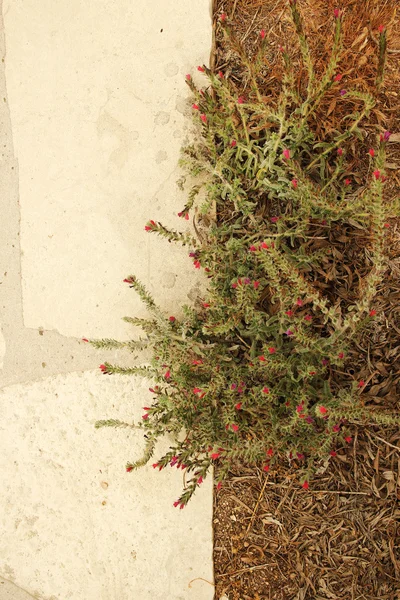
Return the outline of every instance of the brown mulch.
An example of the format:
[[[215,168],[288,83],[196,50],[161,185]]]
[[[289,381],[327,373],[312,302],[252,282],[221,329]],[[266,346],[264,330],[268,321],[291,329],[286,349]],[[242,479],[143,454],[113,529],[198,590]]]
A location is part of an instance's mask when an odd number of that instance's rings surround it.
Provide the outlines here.
[[[372,425],[367,428],[354,428],[353,443],[337,449],[337,455],[322,467],[307,491],[300,488],[296,474],[300,464],[294,460],[266,474],[258,469],[239,464],[214,498],[214,539],[215,599],[244,600],[378,600],[400,600],[400,433],[397,428]],[[389,178],[385,193],[387,200],[396,196],[400,185],[400,0],[298,0],[318,71],[322,72],[331,46],[334,8],[339,7],[344,11],[344,57],[339,70],[343,75],[342,85],[371,91],[379,100],[363,130],[366,143],[351,147],[355,165],[349,165],[349,174],[358,185],[370,166],[364,150],[374,145],[377,133],[385,128],[395,133],[388,145],[387,166]],[[332,384],[345,384],[353,378],[365,379],[364,403],[400,411],[400,220],[392,218],[387,237],[388,270],[375,302],[377,318],[351,353],[344,373],[330,372]],[[298,51],[287,10],[287,0],[214,0],[214,42],[210,62],[213,69],[222,71],[245,94],[248,82],[237,57],[226,45],[217,18],[223,12],[227,13],[236,34],[251,55],[257,43],[259,31],[264,28],[270,41],[265,75],[265,100],[274,103],[280,90],[281,70],[278,48],[282,44],[290,49],[294,61],[298,60]],[[352,292],[362,279],[362,269],[350,274],[344,270],[342,257],[354,251],[355,232],[342,231],[332,234],[329,240],[335,259],[321,275],[321,285],[332,286],[332,291],[346,303],[352,300]],[[321,140],[335,129],[343,130],[342,116],[356,109],[332,92],[320,107],[313,124]],[[387,26],[389,51],[384,85],[377,96],[375,88],[377,29],[380,24]],[[301,89],[304,73],[299,63],[297,84]]]

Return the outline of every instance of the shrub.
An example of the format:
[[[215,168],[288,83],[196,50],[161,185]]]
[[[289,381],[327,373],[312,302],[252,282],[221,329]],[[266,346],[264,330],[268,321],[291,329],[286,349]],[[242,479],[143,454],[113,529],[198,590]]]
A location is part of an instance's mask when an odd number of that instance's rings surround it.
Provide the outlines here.
[[[248,96],[240,96],[230,80],[201,66],[211,85],[199,91],[189,75],[186,80],[193,95],[193,113],[200,126],[198,140],[183,149],[182,161],[191,176],[199,176],[180,215],[186,220],[202,190],[204,198],[197,210],[204,215],[216,214],[209,227],[196,237],[172,230],[150,220],[145,229],[188,247],[195,268],[204,269],[210,285],[199,307],[183,306],[183,318],[166,317],[143,286],[133,275],[125,279],[148,307],[149,319],[125,318],[127,322],[141,326],[147,337],[138,342],[90,341],[97,347],[151,347],[153,354],[151,366],[124,368],[106,363],[100,367],[105,374],[120,373],[149,377],[158,384],[152,389],[153,401],[140,422],[147,438],[143,459],[126,464],[128,472],[144,464],[152,457],[157,439],[167,433],[175,435],[174,445],[152,466],[161,469],[169,465],[184,468],[191,476],[176,505],[184,507],[217,459],[220,465],[218,487],[235,461],[261,465],[266,472],[275,464],[297,462],[304,488],[322,461],[329,460],[338,444],[351,443],[351,424],[400,422],[398,416],[378,408],[364,406],[361,395],[366,383],[354,377],[352,384],[339,386],[329,376],[335,368],[345,369],[348,350],[374,318],[373,298],[385,272],[385,239],[387,215],[395,208],[383,201],[385,149],[390,132],[381,132],[375,147],[369,150],[371,168],[360,186],[345,173],[352,142],[363,143],[361,124],[376,103],[371,94],[354,89],[342,89],[338,69],[341,47],[342,16],[335,10],[332,54],[322,77],[317,78],[296,1],[290,0],[290,9],[308,79],[302,89],[296,88],[293,63],[288,49],[280,48],[284,72],[280,98],[266,97],[261,90],[268,42],[262,31],[256,55],[250,60],[236,39],[225,15],[220,21],[233,49],[248,71]],[[365,276],[353,285],[351,302],[343,301],[334,285],[336,260],[330,241],[344,230],[356,233],[364,232],[363,244],[357,246],[356,257],[365,266]],[[354,111],[345,118],[346,130],[332,132],[330,138],[319,141],[313,128],[315,112],[328,91],[354,104]],[[97,425],[129,426],[126,422],[100,420]],[[341,258],[351,267],[355,255],[350,252]]]

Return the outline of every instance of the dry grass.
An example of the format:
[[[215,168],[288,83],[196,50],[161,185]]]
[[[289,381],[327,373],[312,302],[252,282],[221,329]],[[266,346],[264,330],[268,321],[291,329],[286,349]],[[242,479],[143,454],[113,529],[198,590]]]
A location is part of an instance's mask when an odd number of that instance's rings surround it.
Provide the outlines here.
[[[400,600],[400,433],[393,429],[371,426],[354,430],[354,443],[340,449],[305,492],[295,481],[298,465],[295,461],[266,475],[257,469],[239,465],[216,496],[214,511],[216,600],[225,594],[231,600],[340,600]],[[387,26],[389,51],[385,78],[369,123],[363,127],[364,143],[349,148],[354,158],[348,173],[359,185],[370,167],[365,150],[374,145],[377,134],[384,129],[400,132],[400,0],[298,0],[318,70],[322,73],[331,46],[334,8],[342,8],[344,15],[344,55],[340,71],[343,75],[342,85],[367,90],[376,95],[377,29],[380,24]],[[353,378],[366,380],[364,399],[367,404],[400,410],[400,222],[393,217],[387,236],[388,270],[375,302],[378,317],[353,349],[343,372],[330,371],[330,381],[333,388],[346,384]],[[286,0],[214,0],[214,17],[223,12],[230,18],[237,36],[251,55],[261,29],[266,30],[270,41],[263,81],[266,102],[274,102],[279,94],[282,71],[278,48],[283,43],[290,49],[294,61],[298,60],[298,50],[288,14]],[[331,231],[324,242],[332,248],[332,258],[318,276],[318,284],[345,306],[361,283],[367,266],[358,262],[358,247],[368,243],[368,233],[350,228]],[[342,117],[355,109],[332,90],[316,114],[314,126],[320,139],[346,127]],[[226,46],[215,17],[211,67],[225,72],[241,93],[246,91],[247,81],[238,59]],[[400,136],[397,132],[388,146],[387,169],[390,176],[385,191],[387,200],[399,194]],[[298,89],[304,85],[305,75],[298,62]],[[323,237],[317,227],[312,226],[316,237]]]

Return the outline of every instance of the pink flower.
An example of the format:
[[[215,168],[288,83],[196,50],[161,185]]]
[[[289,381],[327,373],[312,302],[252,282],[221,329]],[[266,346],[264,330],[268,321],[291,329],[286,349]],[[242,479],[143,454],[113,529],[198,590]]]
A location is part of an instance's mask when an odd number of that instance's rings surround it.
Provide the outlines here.
[[[222,13],[220,16],[220,20],[221,22],[225,22],[227,18],[227,17],[226,13]]]
[[[352,437],[350,436],[348,436],[344,438],[347,443],[351,443],[352,441]]]
[[[268,387],[264,387],[262,391],[264,394],[269,394],[270,392],[269,388]]]
[[[329,364],[329,360],[325,358],[321,360],[322,364],[323,365],[325,366]]]
[[[270,468],[270,466],[268,463],[264,465],[263,470],[264,472],[268,472]]]
[[[284,313],[289,317],[293,317],[294,314],[292,310],[289,310]]]
[[[370,317],[372,317],[376,315],[377,313],[377,311],[373,309],[372,309],[369,314]]]
[[[260,283],[259,281],[254,281],[253,284],[254,288],[257,289],[259,287]]]
[[[378,169],[374,171],[373,174],[376,180],[378,180],[380,177],[381,173],[379,169]]]
[[[340,430],[340,424],[337,424],[333,426],[332,431],[335,432],[339,432]]]
[[[199,106],[198,105],[194,103],[193,105],[192,103],[192,109],[195,110],[199,110]]]
[[[334,81],[336,82],[340,82],[343,76],[342,74],[338,74],[334,76]]]
[[[222,485],[222,484],[223,483],[219,482],[216,487],[217,490],[219,491],[221,489]]]
[[[221,455],[221,453],[220,452],[216,452],[211,454],[211,458],[214,460],[218,459]]]
[[[126,472],[131,472],[133,470],[133,466],[130,466],[130,465],[126,467]]]
[[[271,448],[267,451],[267,455],[271,457],[272,457],[274,453],[272,448]]]
[[[235,384],[231,384],[230,388],[231,390],[235,390],[237,387],[237,385]]]
[[[322,406],[318,406],[320,414],[324,415],[327,414],[328,411],[327,411],[326,407]]]
[[[265,30],[261,30],[260,33],[261,40],[262,38],[264,41],[266,34]]]
[[[164,379],[169,379],[171,376],[170,370],[167,370],[164,376],[166,378]]]
[[[240,402],[236,404],[235,407],[236,410],[240,410],[242,406],[242,403]]]
[[[271,217],[270,221],[273,223],[276,223],[279,219],[279,217],[277,216],[273,216],[275,217]]]
[[[312,321],[312,316],[310,315],[305,315],[304,319],[307,321],[310,321],[308,322]]]
[[[302,486],[306,491],[309,487],[309,483],[306,481],[305,481]]]
[[[235,424],[232,424],[231,426],[233,431],[236,433],[239,429],[239,426]]]
[[[197,387],[193,388],[193,393],[196,394],[201,393],[202,391],[202,389]]]
[[[186,504],[182,503],[180,505],[180,510],[184,509],[185,505]]]
[[[180,503],[180,501],[175,501],[173,504],[174,507],[177,507]]]
[[[245,101],[244,97],[241,96],[237,98],[239,99],[237,100],[238,104],[243,104]]]
[[[272,354],[276,352],[276,349],[273,347],[269,347],[268,350],[270,354]]]
[[[291,182],[293,188],[296,189],[297,189],[298,185],[298,180],[294,178]]]
[[[296,455],[298,459],[299,460],[303,460],[305,457],[306,456],[302,453],[296,453]]]
[[[200,476],[197,481],[197,484],[200,485],[203,481],[203,480],[202,476]]]
[[[249,251],[252,252],[258,251],[257,250],[256,246],[252,245],[249,247]]]
[[[289,329],[284,333],[288,336],[292,336],[293,334],[293,332]]]
[[[205,70],[202,66],[198,66],[197,69],[199,72],[205,72]]]
[[[236,140],[232,140],[230,144],[230,145],[232,148],[236,146],[237,144]]]
[[[195,260],[194,263],[193,263],[196,269],[200,269],[201,265],[200,261],[199,260]]]
[[[148,415],[147,413],[143,415],[142,418],[143,420],[147,420],[149,417],[149,413]]]
[[[191,81],[191,75],[189,74],[186,75],[186,80],[189,81]]]
[[[304,411],[304,406],[305,405],[301,404],[297,406],[296,409],[297,413],[300,413]]]
[[[237,283],[233,283],[232,285],[233,286],[231,287],[236,289],[238,285]]]
[[[384,25],[380,24],[382,25],[379,25],[378,30],[381,35],[383,33],[385,29]]]
[[[388,141],[391,135],[391,132],[389,131],[385,131],[383,138],[384,138],[384,141]]]
[[[205,114],[201,114],[200,117],[200,118],[202,121],[202,122],[206,124],[207,122],[207,118]]]
[[[131,283],[129,284],[134,283],[134,278],[132,277],[128,278],[126,278],[122,281],[124,282],[129,283]]]
[[[369,155],[373,158],[375,155],[375,150],[372,148],[370,148],[368,152]]]
[[[360,382],[358,384],[358,388],[360,388],[364,387],[365,383],[364,380],[360,380]]]
[[[385,223],[384,226],[385,228],[389,228],[390,226],[390,224],[389,223]]]
[[[222,71],[220,71],[219,70],[218,75],[222,80],[224,77],[224,75]]]
[[[335,10],[334,8],[334,16],[335,18],[339,18],[340,16],[340,9],[336,8]]]
[[[343,90],[340,90],[340,95],[342,96],[346,95],[347,91],[345,89],[341,89]]]
[[[347,178],[346,178],[344,182],[346,186],[350,185],[351,183],[351,179]]]
[[[303,304],[302,298],[301,300],[300,298],[296,300],[296,305],[298,306],[302,306]]]
[[[340,359],[343,359],[345,355],[343,352],[341,352],[338,354],[338,358]]]
[[[105,364],[101,364],[99,367],[100,369],[103,373],[107,373],[107,368]]]
[[[197,359],[192,361],[192,365],[199,365],[203,364],[203,361],[201,359]]]
[[[267,245],[265,242],[262,242],[261,244],[261,248],[264,249],[269,249],[268,243]]]
[[[285,148],[282,153],[283,155],[284,160],[289,160],[290,158],[290,150],[286,148]]]
[[[309,415],[308,415],[305,420],[306,420],[307,423],[310,424],[314,422],[314,419]]]
[[[86,338],[82,338],[82,341],[87,342],[88,342],[88,339]]]
[[[342,148],[338,148],[337,150],[337,154],[340,156],[344,155],[343,154],[343,150]]]
[[[176,319],[174,316],[170,316],[169,319],[170,322],[173,323],[177,320]]]

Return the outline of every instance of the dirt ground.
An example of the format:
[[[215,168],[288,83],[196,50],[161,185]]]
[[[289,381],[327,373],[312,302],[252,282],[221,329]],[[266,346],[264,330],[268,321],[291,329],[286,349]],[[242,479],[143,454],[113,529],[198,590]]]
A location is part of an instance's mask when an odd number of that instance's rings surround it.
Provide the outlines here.
[[[226,597],[230,600],[400,600],[400,433],[397,428],[371,426],[354,428],[353,439],[323,466],[308,490],[301,489],[296,477],[300,462],[295,460],[265,473],[257,468],[239,464],[214,497],[214,556],[216,600]],[[342,9],[344,24],[344,55],[340,69],[345,85],[371,91],[377,98],[377,104],[365,129],[365,144],[352,148],[354,159],[352,175],[357,183],[368,166],[364,148],[371,147],[378,125],[393,132],[388,148],[386,168],[389,176],[385,194],[388,201],[397,194],[400,186],[400,0],[298,0],[318,70],[322,72],[332,43],[333,9]],[[364,402],[400,411],[400,221],[393,217],[389,222],[387,244],[389,267],[385,282],[380,288],[375,304],[381,316],[353,350],[343,373],[331,372],[332,380],[343,383],[356,373],[366,381]],[[211,56],[211,68],[223,71],[241,92],[246,92],[246,79],[236,55],[226,46],[218,20],[220,13],[226,13],[236,33],[251,56],[261,29],[265,30],[269,41],[264,93],[271,95],[279,94],[280,78],[279,44],[290,48],[295,61],[298,52],[288,13],[286,0],[214,0],[214,44]],[[315,117],[315,128],[321,139],[333,129],[340,129],[346,106],[337,106],[334,96],[328,96]],[[385,77],[380,92],[375,89],[378,25],[387,27],[388,51]],[[351,296],[352,280],[338,272],[340,294]],[[299,63],[298,80],[300,86],[304,73]],[[347,252],[344,241],[338,252]]]

